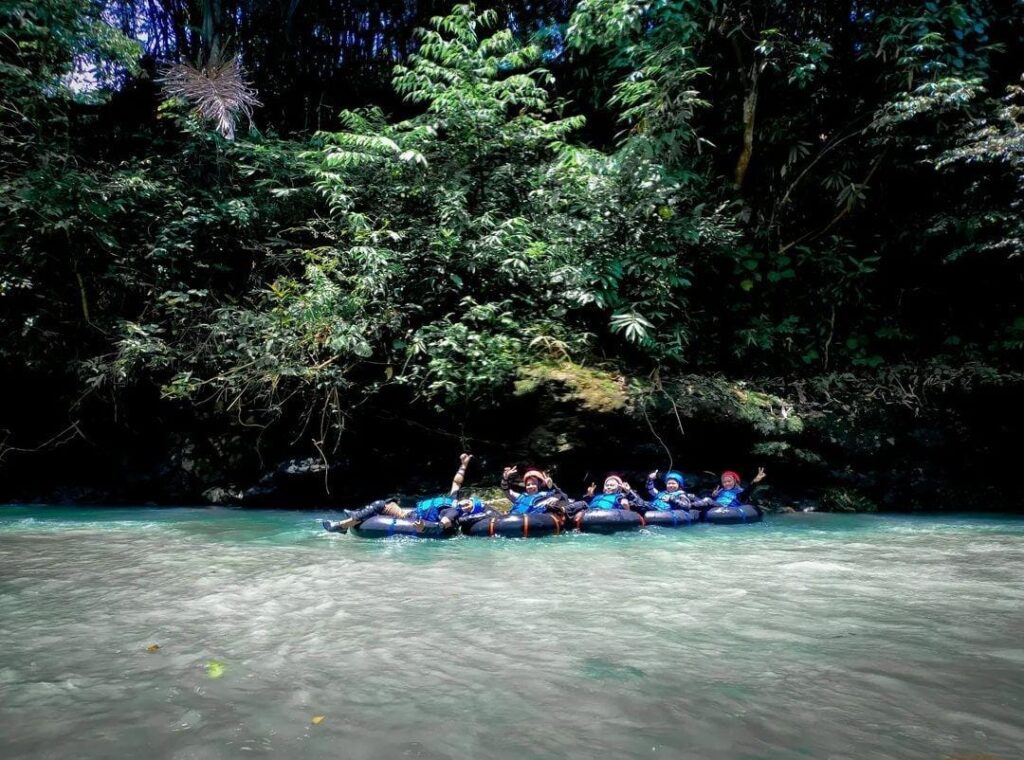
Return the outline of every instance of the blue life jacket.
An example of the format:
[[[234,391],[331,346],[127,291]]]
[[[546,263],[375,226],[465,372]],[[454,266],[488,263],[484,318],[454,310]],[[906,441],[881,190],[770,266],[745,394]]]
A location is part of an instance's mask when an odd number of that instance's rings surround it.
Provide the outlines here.
[[[621,509],[621,501],[624,495],[619,492],[609,494],[601,492],[592,497],[588,504],[589,509],[602,510]]]
[[[422,520],[430,522],[440,522],[441,516],[440,512],[445,509],[452,507],[455,500],[451,495],[446,495],[423,500],[417,503],[415,509],[416,518]]]
[[[677,503],[685,498],[683,491],[679,490],[672,492],[665,490],[659,492],[650,503],[650,507],[658,511],[667,511],[684,507]]]
[[[546,512],[546,507],[540,503],[557,495],[554,491],[546,490],[531,494],[523,493],[516,499],[509,513],[519,515],[541,513]]]
[[[734,488],[719,491],[719,493],[713,497],[714,501],[721,506],[731,506],[740,504],[740,496],[745,489],[741,486],[732,487]]]

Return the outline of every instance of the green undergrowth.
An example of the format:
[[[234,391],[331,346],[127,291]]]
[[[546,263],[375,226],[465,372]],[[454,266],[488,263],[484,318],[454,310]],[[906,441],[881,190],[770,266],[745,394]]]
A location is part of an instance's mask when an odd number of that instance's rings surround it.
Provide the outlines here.
[[[521,369],[515,385],[515,395],[522,396],[537,392],[546,387],[552,388],[556,398],[574,403],[584,412],[607,413],[626,412],[631,406],[631,400],[624,377],[609,371],[580,365],[569,361],[557,364],[534,364]]]

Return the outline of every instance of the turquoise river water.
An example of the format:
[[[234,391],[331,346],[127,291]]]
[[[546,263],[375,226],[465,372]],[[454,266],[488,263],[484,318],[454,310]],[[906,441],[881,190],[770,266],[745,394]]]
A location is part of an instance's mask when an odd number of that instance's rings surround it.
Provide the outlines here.
[[[0,754],[4,758],[222,758],[258,755],[292,758],[700,758],[729,760],[1022,758],[1024,751],[1024,519],[795,515],[772,518],[759,525],[520,540],[370,541],[322,532],[314,513],[207,509],[77,509],[0,506]]]

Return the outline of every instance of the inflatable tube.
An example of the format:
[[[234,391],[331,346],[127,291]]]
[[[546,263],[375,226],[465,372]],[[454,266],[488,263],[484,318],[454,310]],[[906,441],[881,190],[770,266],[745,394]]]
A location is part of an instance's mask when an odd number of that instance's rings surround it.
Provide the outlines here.
[[[501,518],[506,516],[506,514],[489,508],[485,512],[461,516],[459,519],[459,525],[461,530],[464,534],[469,535],[473,526],[477,523],[483,520],[488,520],[492,518]]]
[[[710,523],[721,525],[752,523],[760,522],[763,518],[762,512],[750,505],[715,506],[707,510],[704,515],[704,519]]]
[[[679,528],[686,527],[697,524],[700,520],[701,514],[699,510],[684,510],[667,510],[663,511],[655,510],[648,510],[644,515],[644,522],[649,527],[657,526],[671,528]]]
[[[567,528],[565,518],[548,513],[520,515],[509,515],[493,513],[474,521],[470,524],[463,524],[463,532],[468,535],[482,537],[495,537],[499,536],[528,538],[557,535]]]
[[[593,510],[588,509],[576,513],[571,522],[572,526],[583,532],[608,534],[638,528],[644,526],[644,519],[640,514],[629,510],[615,509],[607,510],[603,509]]]
[[[385,538],[393,536],[411,536],[421,538],[447,538],[455,534],[455,529],[444,530],[440,524],[435,522],[424,522],[421,529],[417,528],[416,521],[408,518],[400,518],[384,515],[374,515],[348,531],[361,538]]]

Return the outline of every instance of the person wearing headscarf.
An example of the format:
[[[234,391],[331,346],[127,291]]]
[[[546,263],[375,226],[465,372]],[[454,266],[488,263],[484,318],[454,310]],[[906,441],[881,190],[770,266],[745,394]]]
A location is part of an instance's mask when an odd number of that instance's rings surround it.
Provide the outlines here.
[[[651,498],[647,503],[648,509],[663,511],[674,509],[689,509],[691,500],[683,490],[684,482],[683,474],[675,470],[671,470],[664,475],[664,489],[659,491],[656,485],[656,480],[659,474],[657,470],[649,474],[646,485],[647,491]]]
[[[711,496],[696,500],[692,506],[702,509],[733,506],[742,503],[741,498],[744,494],[749,495],[755,485],[765,478],[766,474],[763,467],[759,467],[757,473],[751,480],[749,489],[743,485],[740,475],[735,471],[726,471],[722,473],[719,486],[712,491]]]
[[[557,512],[564,512],[564,504],[569,501],[565,493],[559,489],[545,472],[536,468],[529,468],[523,473],[522,491],[514,490],[511,485],[511,478],[518,473],[518,468],[511,466],[503,470],[501,487],[508,499],[513,503],[509,513],[514,515],[535,514],[552,511]]]
[[[642,512],[646,506],[640,497],[621,476],[615,473],[610,473],[604,480],[601,494],[596,492],[596,482],[590,485],[583,500],[587,508],[600,510],[615,509],[635,509]]]

